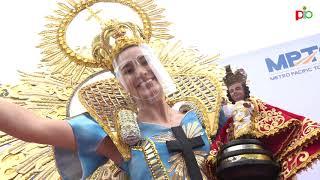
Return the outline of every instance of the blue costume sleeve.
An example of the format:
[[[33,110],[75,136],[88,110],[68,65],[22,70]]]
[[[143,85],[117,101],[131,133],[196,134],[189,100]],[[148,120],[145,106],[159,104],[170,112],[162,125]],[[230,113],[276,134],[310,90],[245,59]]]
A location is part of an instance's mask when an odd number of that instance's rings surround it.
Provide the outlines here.
[[[220,130],[224,125],[228,119],[226,117],[222,109],[221,109],[219,113],[219,118],[218,129],[217,134],[218,134]]]
[[[54,150],[56,163],[58,170],[60,174],[64,180],[75,179],[84,179],[92,174],[97,168],[105,163],[108,159],[104,156],[98,155],[96,151],[99,144],[107,135],[104,131],[92,117],[88,113],[84,113],[69,119],[68,122],[72,128],[75,138],[77,145],[77,152],[55,147]]]

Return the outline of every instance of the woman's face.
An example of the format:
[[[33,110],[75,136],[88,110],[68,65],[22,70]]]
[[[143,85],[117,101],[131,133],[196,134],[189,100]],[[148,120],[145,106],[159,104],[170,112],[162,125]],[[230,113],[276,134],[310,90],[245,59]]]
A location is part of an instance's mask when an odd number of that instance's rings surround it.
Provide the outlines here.
[[[115,66],[117,77],[121,84],[125,89],[134,99],[141,100],[153,100],[163,95],[163,91],[161,86],[155,75],[150,67],[150,63],[148,58],[146,54],[145,55],[139,46],[133,46],[126,49],[120,53],[116,61],[116,68]]]
[[[245,96],[245,91],[242,85],[242,83],[235,83],[231,85],[231,87],[230,85],[228,89],[231,97],[235,102],[242,100],[244,100]]]

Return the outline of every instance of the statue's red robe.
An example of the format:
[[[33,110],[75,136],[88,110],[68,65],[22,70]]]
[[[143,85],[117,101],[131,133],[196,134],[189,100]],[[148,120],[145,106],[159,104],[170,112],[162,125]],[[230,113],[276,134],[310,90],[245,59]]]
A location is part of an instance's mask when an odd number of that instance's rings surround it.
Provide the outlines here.
[[[302,116],[297,115],[265,103],[252,97],[250,100],[254,106],[254,112],[252,118],[254,127],[253,134],[264,143],[266,149],[270,150],[281,166],[281,179],[289,179],[298,172],[306,168],[314,161],[320,157],[320,124]],[[214,160],[221,145],[226,143],[231,139],[228,132],[231,130],[233,119],[230,117],[221,130],[212,144],[211,157]]]

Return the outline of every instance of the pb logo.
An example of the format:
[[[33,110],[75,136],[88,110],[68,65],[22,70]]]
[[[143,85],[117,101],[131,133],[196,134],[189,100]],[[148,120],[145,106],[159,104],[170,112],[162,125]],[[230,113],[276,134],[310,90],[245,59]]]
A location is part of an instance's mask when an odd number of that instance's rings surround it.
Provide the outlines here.
[[[307,10],[306,6],[303,6],[303,10],[296,10],[295,17],[296,21],[300,20],[301,19],[309,19],[313,17],[313,12],[311,11],[307,11]]]

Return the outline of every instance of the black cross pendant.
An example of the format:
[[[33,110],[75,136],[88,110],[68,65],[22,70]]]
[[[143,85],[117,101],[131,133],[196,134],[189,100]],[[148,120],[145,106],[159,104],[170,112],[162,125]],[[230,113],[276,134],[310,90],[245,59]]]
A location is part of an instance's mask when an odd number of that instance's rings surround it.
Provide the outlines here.
[[[200,169],[198,165],[194,154],[193,151],[194,148],[200,147],[204,145],[204,143],[201,137],[202,136],[198,136],[193,138],[188,139],[181,126],[176,126],[178,127],[173,127],[171,128],[173,133],[177,140],[171,141],[166,141],[166,144],[169,152],[181,152],[186,164],[189,175],[191,179],[192,180],[202,180],[202,177]]]

